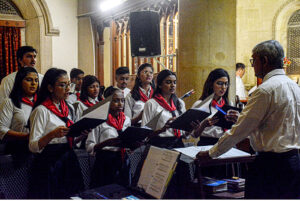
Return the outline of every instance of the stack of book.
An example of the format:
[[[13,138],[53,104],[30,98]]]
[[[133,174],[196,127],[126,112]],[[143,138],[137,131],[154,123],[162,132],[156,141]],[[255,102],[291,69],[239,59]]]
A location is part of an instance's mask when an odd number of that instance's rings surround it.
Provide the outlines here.
[[[204,189],[207,193],[216,193],[220,192],[227,191],[227,182],[224,180],[219,180],[208,177],[204,177],[203,179],[203,183]]]
[[[241,178],[234,178],[230,179],[223,179],[228,182],[227,183],[228,191],[235,192],[239,192],[244,190],[245,188],[245,179]]]

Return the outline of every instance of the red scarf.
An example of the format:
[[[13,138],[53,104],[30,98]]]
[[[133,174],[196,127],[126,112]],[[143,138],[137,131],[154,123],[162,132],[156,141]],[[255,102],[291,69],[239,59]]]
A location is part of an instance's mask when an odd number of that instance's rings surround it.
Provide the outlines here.
[[[212,103],[212,107],[214,107],[219,106],[217,107],[222,108],[225,104],[225,99],[224,101],[223,97],[221,97],[220,104],[215,100],[213,98]],[[228,129],[222,128],[225,133]]]
[[[171,107],[163,97],[161,94],[156,94],[154,98],[156,101],[157,102],[165,109],[171,112],[171,113],[177,109],[173,101],[173,99],[171,99]],[[176,129],[172,129],[174,130],[174,134],[178,139],[181,135],[181,134],[180,130]]]
[[[37,98],[37,96],[35,93],[33,100],[32,102],[28,97],[22,97],[22,102],[32,107],[33,107],[35,102]]]
[[[91,107],[95,105],[95,104],[91,102],[87,99],[84,101],[80,101],[88,107]],[[97,105],[98,102],[99,101],[95,101]]]
[[[125,119],[126,118],[124,112],[120,112],[118,117],[116,118],[114,117],[110,114],[108,115],[107,124],[113,127],[119,131],[122,130]]]
[[[108,116],[108,118],[106,122],[107,124],[113,127],[118,131],[121,131],[122,129],[126,118],[124,112],[120,112],[118,117],[117,118],[113,117],[110,113]],[[122,162],[124,161],[125,157],[125,148],[122,148],[121,151],[121,156]]]
[[[141,89],[139,89],[140,99],[142,101],[145,103],[146,102],[150,99],[152,98],[153,92],[154,91],[152,87],[150,87],[151,92],[150,90],[150,96],[148,97],[143,93]]]
[[[77,100],[80,100],[80,92],[76,92]]]
[[[217,106],[221,108],[225,105],[225,99],[224,101],[223,97],[221,97],[220,105],[216,100],[213,99],[212,101],[212,105],[213,107]]]
[[[60,103],[61,109],[62,111],[60,112],[58,108],[56,106],[49,97],[41,104],[44,106],[54,114],[59,117],[62,118],[68,118],[69,110],[68,106],[67,105],[64,100],[61,100]],[[72,120],[68,119],[66,123],[66,126],[69,127],[75,123]],[[73,138],[71,137],[67,137],[70,146],[72,149],[73,143]]]

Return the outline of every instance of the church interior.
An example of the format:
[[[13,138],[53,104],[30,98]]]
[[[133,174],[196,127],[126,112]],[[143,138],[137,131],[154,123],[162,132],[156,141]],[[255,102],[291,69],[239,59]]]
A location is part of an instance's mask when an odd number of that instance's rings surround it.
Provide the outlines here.
[[[205,81],[211,71],[217,68],[225,69],[229,73],[230,83],[229,97],[230,101],[235,102],[236,92],[236,62],[245,64],[245,73],[242,79],[247,92],[261,83],[261,79],[256,77],[250,62],[253,47],[260,42],[267,40],[278,40],[283,47],[286,61],[284,67],[286,74],[300,86],[300,53],[299,49],[300,41],[300,0],[108,0],[0,0],[0,80],[18,69],[14,51],[19,47],[27,45],[34,47],[37,51],[37,59],[35,67],[39,73],[45,74],[47,70],[53,67],[61,68],[70,73],[71,69],[76,68],[81,69],[87,75],[95,75],[99,80],[101,86],[107,87],[116,85],[116,69],[121,66],[128,66],[130,74],[128,88],[132,89],[140,65],[144,63],[150,63],[154,70],[154,78],[161,70],[168,69],[176,73],[177,79],[176,93],[179,98],[192,89],[196,92],[184,100],[187,109],[191,108],[192,104],[197,101],[202,93]],[[136,56],[132,54],[132,41],[130,26],[130,13],[135,12],[145,12],[152,11],[159,15],[159,41],[160,55]],[[0,197],[11,199],[21,199],[26,198],[27,187],[21,189],[14,188],[17,180],[21,181],[25,180],[27,168],[16,168],[14,164],[9,163],[10,159],[3,156],[0,163],[4,164],[0,173]],[[87,173],[90,168],[89,163],[89,157],[87,153],[79,153],[81,162]],[[88,190],[89,176],[85,175],[85,185]],[[194,138],[185,143],[196,143]],[[145,21],[146,28],[149,22]]]

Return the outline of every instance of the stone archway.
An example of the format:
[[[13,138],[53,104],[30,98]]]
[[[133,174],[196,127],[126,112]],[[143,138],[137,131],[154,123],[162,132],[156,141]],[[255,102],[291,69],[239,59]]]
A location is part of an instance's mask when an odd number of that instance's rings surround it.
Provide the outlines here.
[[[288,22],[290,18],[293,14],[296,11],[300,9],[300,1],[296,0],[289,0],[284,3],[281,6],[277,11],[273,19],[272,26],[272,39],[277,40],[281,43],[283,47],[285,52],[287,52],[287,38]]]
[[[59,36],[59,30],[54,29],[52,25],[51,15],[50,14],[45,0],[11,0],[19,10],[23,17],[26,22],[26,26],[25,30],[26,34],[25,40],[27,45],[30,45],[37,49],[38,53],[38,57],[36,67],[39,72],[44,73],[52,66],[52,36]]]

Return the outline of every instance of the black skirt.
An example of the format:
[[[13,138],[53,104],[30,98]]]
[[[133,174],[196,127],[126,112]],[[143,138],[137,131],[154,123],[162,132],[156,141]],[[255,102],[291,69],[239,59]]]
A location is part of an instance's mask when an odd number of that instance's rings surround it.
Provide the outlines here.
[[[68,144],[51,144],[47,145],[41,153],[34,156],[34,160],[31,169],[31,173],[28,198],[33,199],[67,199],[71,196],[78,193],[84,189],[84,185],[80,165],[78,161],[77,157],[73,150],[69,146]]]
[[[96,158],[92,172],[91,177],[91,182],[90,187],[93,188],[110,184],[116,183],[125,186],[127,186],[129,182],[129,161],[127,155],[125,154],[123,160],[121,155],[121,151],[120,151],[101,150],[96,152]]]

